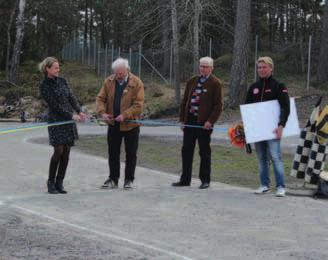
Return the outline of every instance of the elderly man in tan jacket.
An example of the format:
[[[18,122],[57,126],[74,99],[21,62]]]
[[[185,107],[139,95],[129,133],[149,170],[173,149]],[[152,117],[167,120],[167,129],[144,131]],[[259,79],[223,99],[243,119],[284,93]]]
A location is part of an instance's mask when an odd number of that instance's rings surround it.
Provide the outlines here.
[[[210,144],[212,129],[215,123],[218,119],[223,109],[223,85],[219,79],[212,74],[213,68],[213,59],[209,57],[202,57],[199,62],[199,75],[192,77],[187,83],[180,109],[180,121],[182,124],[183,136],[182,159],[182,174],[179,181],[172,184],[174,186],[190,186],[192,173],[192,165],[195,145],[197,139],[199,147],[200,162],[199,177],[201,181],[200,189],[204,189],[208,188],[210,184],[211,162],[211,151]]]
[[[126,157],[126,161],[124,187],[126,189],[132,188],[132,184],[134,179],[137,157],[137,151],[140,131],[139,124],[128,120],[137,120],[142,112],[144,100],[144,87],[141,80],[130,72],[128,61],[122,58],[119,58],[112,63],[113,74],[106,78],[102,87],[96,98],[97,113],[107,122],[108,126],[107,141],[108,141],[109,167],[110,172],[109,177],[102,186],[102,188],[117,188],[120,175],[120,150],[122,141],[124,138]]]

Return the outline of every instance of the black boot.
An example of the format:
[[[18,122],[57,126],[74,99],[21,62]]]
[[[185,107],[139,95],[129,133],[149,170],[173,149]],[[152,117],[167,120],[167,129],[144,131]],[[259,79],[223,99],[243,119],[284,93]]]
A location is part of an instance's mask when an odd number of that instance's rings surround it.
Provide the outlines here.
[[[65,191],[63,185],[63,180],[58,180],[57,178],[55,185],[55,187],[58,193],[65,194],[67,193],[66,189]]]
[[[58,193],[56,188],[55,185],[54,181],[48,180],[47,185],[49,195],[50,194],[56,194]]]

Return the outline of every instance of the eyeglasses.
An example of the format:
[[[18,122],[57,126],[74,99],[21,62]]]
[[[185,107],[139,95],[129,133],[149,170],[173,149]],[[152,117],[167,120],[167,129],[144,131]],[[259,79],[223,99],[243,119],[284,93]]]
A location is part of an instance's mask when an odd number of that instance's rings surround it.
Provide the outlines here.
[[[211,66],[201,65],[198,66],[201,68],[211,68]]]

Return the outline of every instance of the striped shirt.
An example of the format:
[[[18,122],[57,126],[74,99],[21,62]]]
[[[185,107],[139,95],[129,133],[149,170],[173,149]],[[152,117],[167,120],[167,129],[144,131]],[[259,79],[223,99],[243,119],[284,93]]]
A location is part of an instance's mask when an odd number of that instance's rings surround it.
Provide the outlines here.
[[[189,113],[193,116],[197,117],[198,115],[200,100],[201,93],[203,92],[203,85],[207,79],[208,77],[201,76],[198,80],[197,85],[192,94],[191,99],[189,111]]]

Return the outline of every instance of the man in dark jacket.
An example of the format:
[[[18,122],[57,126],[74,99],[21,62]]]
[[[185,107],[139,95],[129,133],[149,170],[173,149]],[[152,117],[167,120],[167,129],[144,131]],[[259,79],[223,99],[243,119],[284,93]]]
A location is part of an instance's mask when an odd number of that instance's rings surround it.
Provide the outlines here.
[[[276,135],[276,139],[257,142],[255,144],[255,149],[257,154],[258,160],[259,173],[261,185],[255,192],[257,194],[263,194],[269,192],[270,179],[269,176],[270,159],[272,159],[276,182],[276,196],[281,197],[285,196],[284,171],[280,146],[280,140],[282,136],[283,128],[285,127],[290,111],[290,103],[288,91],[284,84],[280,83],[272,77],[273,67],[274,67],[272,59],[269,57],[260,57],[257,62],[257,68],[260,80],[251,85],[248,91],[245,104],[274,100],[278,100],[280,107],[280,111],[279,122],[276,129],[274,131]]]
[[[200,75],[192,77],[187,83],[180,109],[180,122],[182,123],[181,127],[184,133],[183,136],[182,159],[182,174],[179,181],[172,184],[174,186],[190,186],[192,173],[192,164],[196,140],[198,140],[200,158],[201,160],[199,172],[199,177],[201,181],[200,189],[204,189],[208,188],[210,183],[211,163],[211,151],[210,144],[212,129],[215,123],[218,119],[223,109],[223,85],[219,79],[212,74],[213,68],[213,59],[209,57],[201,57],[199,67]]]

